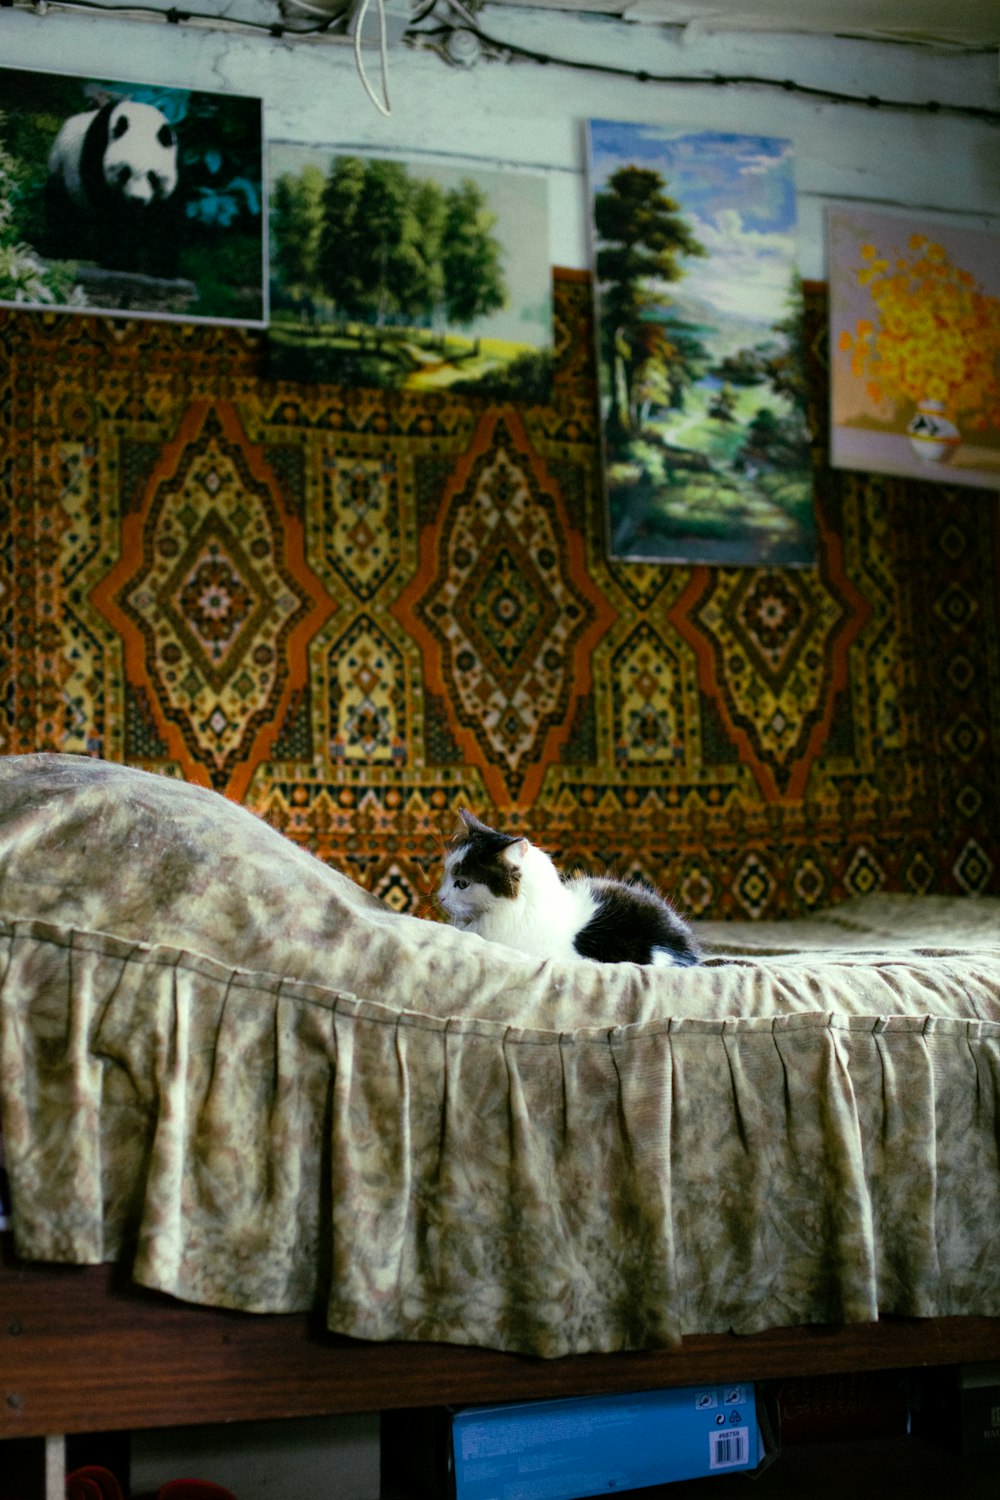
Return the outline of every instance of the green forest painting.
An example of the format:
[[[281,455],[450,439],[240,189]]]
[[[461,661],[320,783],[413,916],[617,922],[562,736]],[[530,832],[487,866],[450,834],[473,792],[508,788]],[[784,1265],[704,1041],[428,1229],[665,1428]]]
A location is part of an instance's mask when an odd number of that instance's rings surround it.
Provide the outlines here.
[[[795,260],[795,195],[790,142],[780,139],[596,121],[589,122],[589,169],[597,310],[599,376],[610,553],[617,558],[743,565],[811,565],[817,560],[812,481],[805,413],[801,286]]]
[[[502,398],[547,399],[552,369],[552,295],[546,181],[541,175],[503,171],[469,171],[427,160],[377,159],[275,142],[270,151],[270,371],[276,378],[397,388],[446,388]]]

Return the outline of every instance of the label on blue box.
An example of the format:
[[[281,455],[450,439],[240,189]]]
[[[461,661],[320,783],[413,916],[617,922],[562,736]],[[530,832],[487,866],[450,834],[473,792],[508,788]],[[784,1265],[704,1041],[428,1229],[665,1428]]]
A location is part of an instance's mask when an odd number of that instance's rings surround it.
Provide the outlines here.
[[[456,1500],[574,1500],[715,1473],[757,1467],[761,1449],[752,1384],[732,1384],[467,1408],[454,1415],[452,1431]]]

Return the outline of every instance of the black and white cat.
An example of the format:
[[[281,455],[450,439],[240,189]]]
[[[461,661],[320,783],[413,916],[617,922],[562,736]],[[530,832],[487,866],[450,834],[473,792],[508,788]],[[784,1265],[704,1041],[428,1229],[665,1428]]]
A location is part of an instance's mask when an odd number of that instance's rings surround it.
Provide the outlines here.
[[[563,879],[550,857],[525,837],[497,832],[462,808],[464,831],[449,844],[437,898],[452,925],[487,939],[544,958],[665,965],[691,965],[700,962],[699,948],[690,928],[664,897],[645,887],[610,878],[583,876]]]

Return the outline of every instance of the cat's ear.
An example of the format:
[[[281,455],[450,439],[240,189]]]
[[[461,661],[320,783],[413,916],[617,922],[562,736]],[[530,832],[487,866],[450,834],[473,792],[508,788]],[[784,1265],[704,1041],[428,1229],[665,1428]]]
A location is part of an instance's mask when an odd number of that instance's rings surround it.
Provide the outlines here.
[[[522,836],[514,840],[504,848],[501,855],[502,859],[515,868],[520,866],[524,861],[528,847],[528,839]]]
[[[479,821],[471,811],[464,807],[458,807],[458,813],[460,822],[456,830],[453,841],[456,845],[460,845],[468,841],[470,837],[481,831],[481,825]]]
[[[494,831],[483,822],[468,809],[461,806],[458,810],[460,819],[469,833],[488,834]]]

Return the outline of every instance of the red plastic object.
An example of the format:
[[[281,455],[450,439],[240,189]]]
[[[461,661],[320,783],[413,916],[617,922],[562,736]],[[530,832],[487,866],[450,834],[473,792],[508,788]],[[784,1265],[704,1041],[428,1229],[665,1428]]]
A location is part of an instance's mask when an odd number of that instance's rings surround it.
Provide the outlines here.
[[[66,1500],[124,1500],[123,1492],[115,1475],[104,1467],[96,1465],[86,1465],[75,1470],[66,1477]]]

